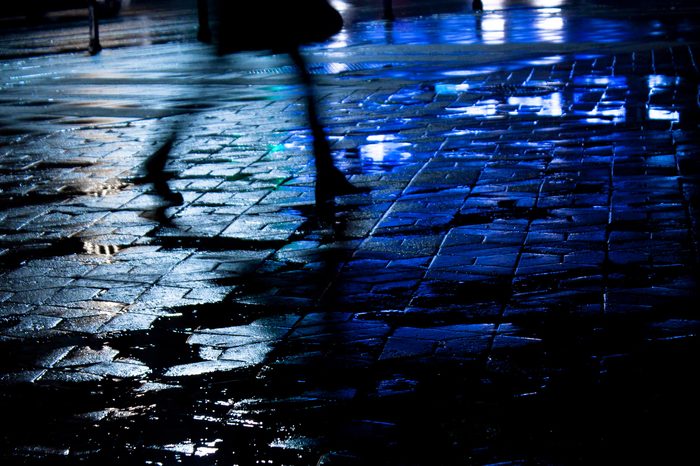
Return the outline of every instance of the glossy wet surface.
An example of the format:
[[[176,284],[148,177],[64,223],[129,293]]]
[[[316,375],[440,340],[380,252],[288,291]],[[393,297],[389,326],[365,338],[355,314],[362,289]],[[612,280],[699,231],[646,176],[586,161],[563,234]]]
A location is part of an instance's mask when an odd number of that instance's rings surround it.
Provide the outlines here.
[[[303,97],[288,59],[249,53],[217,60],[193,41],[107,50],[98,58],[69,53],[1,62],[0,249],[0,336],[3,425],[2,459],[9,463],[366,465],[505,464],[683,464],[692,458],[697,429],[680,421],[699,415],[693,367],[698,350],[697,286],[698,48],[689,35],[697,23],[696,7],[682,3],[662,16],[630,15],[630,9],[552,2],[487,2],[480,17],[468,11],[386,22],[365,20],[377,10],[364,10],[335,41],[308,49],[336,162],[356,185],[372,188],[369,194],[339,197],[335,223],[319,219],[314,212],[310,133],[305,129]],[[180,131],[170,163],[171,187],[184,196],[184,205],[162,210],[150,186],[138,183],[140,165],[177,127]]]

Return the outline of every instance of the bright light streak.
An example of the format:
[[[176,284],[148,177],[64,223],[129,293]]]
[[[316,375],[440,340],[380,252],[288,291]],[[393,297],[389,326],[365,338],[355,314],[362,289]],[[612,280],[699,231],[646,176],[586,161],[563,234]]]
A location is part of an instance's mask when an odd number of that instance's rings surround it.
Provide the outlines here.
[[[493,13],[484,16],[481,26],[483,33],[483,42],[489,44],[501,44],[505,42],[505,36],[506,22],[503,14]]]
[[[675,111],[657,107],[648,107],[648,118],[651,120],[657,120],[677,122],[680,120],[680,115],[678,111]]]
[[[561,93],[557,92],[546,96],[522,97],[513,96],[508,98],[508,105],[538,107],[542,108],[537,113],[538,115],[549,116],[559,116],[563,115],[562,101],[562,97]]]
[[[349,4],[343,0],[330,0],[331,5],[337,10],[341,13],[342,13],[350,8]]]
[[[658,87],[665,88],[671,87],[674,85],[678,84],[679,78],[663,75],[648,75],[647,78],[647,82],[649,89],[660,88]]]
[[[435,84],[435,92],[438,94],[457,94],[461,92],[465,92],[469,90],[470,87],[469,84],[464,83],[462,84]]]
[[[536,8],[557,8],[562,6],[564,2],[563,0],[530,0],[531,5]]]
[[[411,145],[407,143],[377,142],[379,143],[368,144],[360,147],[360,153],[362,157],[370,160],[376,163],[391,162],[403,161],[411,157],[411,153],[404,150]]]

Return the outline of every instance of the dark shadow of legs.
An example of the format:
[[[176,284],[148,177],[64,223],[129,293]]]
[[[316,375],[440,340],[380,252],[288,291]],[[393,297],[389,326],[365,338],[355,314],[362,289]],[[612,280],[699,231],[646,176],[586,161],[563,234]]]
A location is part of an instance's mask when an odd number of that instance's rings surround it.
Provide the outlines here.
[[[146,212],[146,216],[155,220],[163,226],[171,226],[172,223],[165,213],[168,208],[182,205],[184,202],[183,196],[179,193],[173,191],[168,184],[168,180],[173,178],[174,174],[165,170],[169,155],[176,138],[176,133],[173,133],[164,144],[157,149],[146,161],[143,166],[143,175],[135,180],[136,184],[149,184],[153,185],[155,195],[161,199],[161,203],[155,207],[152,211]]]
[[[152,183],[156,194],[169,206],[173,206],[182,205],[184,201],[182,194],[172,191],[168,184],[168,180],[175,176],[164,169],[176,137],[173,133],[166,142],[147,159],[144,165],[145,175],[143,179],[145,183]]]

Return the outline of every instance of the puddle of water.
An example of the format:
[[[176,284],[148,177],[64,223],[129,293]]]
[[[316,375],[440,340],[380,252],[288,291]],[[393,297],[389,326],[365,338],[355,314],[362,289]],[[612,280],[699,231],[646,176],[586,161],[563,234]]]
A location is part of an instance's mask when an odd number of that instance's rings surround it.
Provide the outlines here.
[[[680,122],[680,112],[661,107],[650,106],[647,110],[647,117],[651,120],[655,120],[675,122]]]
[[[536,96],[532,97],[518,96],[509,97],[507,101],[509,105],[517,106],[519,109],[509,113],[513,114],[525,113],[528,108],[532,110],[533,113],[544,116],[550,116],[554,117],[563,115],[563,97],[561,93],[557,92],[546,96]]]
[[[461,93],[466,92],[470,89],[470,85],[466,83],[458,84],[450,84],[440,83],[435,85],[435,94],[457,94]]]
[[[526,60],[522,62],[532,66],[537,66],[552,65],[560,63],[564,61],[564,57],[560,55],[556,55],[554,56],[545,57],[539,58]]]
[[[276,439],[269,444],[270,447],[275,448],[279,448],[287,450],[308,450],[318,445],[318,441],[313,439],[302,437],[292,437],[290,438],[282,438]]]
[[[452,70],[442,71],[437,74],[447,77],[466,77],[484,74],[497,71],[499,69],[496,67],[474,67],[476,68],[457,70]]]
[[[617,108],[599,108],[597,105],[594,110],[584,113],[592,118],[586,120],[590,122],[597,121],[601,116],[603,121],[615,123],[623,123],[626,119],[626,108],[622,105]]]
[[[669,88],[680,84],[681,78],[663,75],[647,75],[647,81],[649,89],[662,88]]]
[[[139,388],[135,389],[135,393],[139,393],[158,392],[166,390],[181,389],[182,387],[178,385],[171,384],[167,384],[152,382],[144,382]]]
[[[218,372],[223,372],[247,366],[246,362],[230,360],[203,361],[179,365],[174,366],[168,369],[165,373],[165,377],[183,377],[196,376]]]
[[[615,88],[620,89],[627,88],[628,84],[626,76],[610,76],[588,75],[583,75],[574,77],[574,85],[577,87],[599,87],[611,89]]]
[[[151,449],[168,451],[196,457],[207,457],[216,454],[219,450],[218,445],[223,442],[223,439],[216,439],[208,442],[196,443],[190,439],[176,444],[168,444],[156,446],[150,446],[149,448]]]
[[[390,171],[399,166],[404,165],[411,159],[412,153],[408,150],[412,144],[405,142],[393,142],[393,138],[384,139],[384,135],[368,136],[368,144],[362,145],[358,147],[364,170],[371,172],[383,172]]]
[[[485,131],[483,130],[467,129],[453,129],[442,134],[447,137],[452,136],[463,136],[470,135],[474,136],[485,133]]]
[[[370,21],[352,24],[350,33],[343,31],[330,42],[330,47],[338,49],[349,46],[364,44],[424,44],[428,43],[451,44],[493,44],[516,43],[619,42],[633,39],[658,37],[673,34],[689,34],[676,25],[660,21],[636,20],[628,17],[606,18],[577,15],[575,9],[567,8],[571,2],[553,0],[529,1],[517,5],[507,2],[492,0],[484,1],[484,14],[474,15],[466,4],[461,14],[424,16],[420,18],[399,15],[396,21],[389,23],[381,21]]]
[[[450,107],[446,109],[448,113],[440,115],[438,117],[447,118],[462,117],[466,116],[475,117],[492,117],[497,115],[497,105],[501,102],[491,99],[483,101],[471,106],[457,107]]]
[[[187,340],[188,345],[196,347],[198,355],[201,360],[173,366],[165,371],[165,377],[188,377],[229,371],[252,366],[262,363],[268,355],[274,349],[273,342],[287,333],[296,320],[295,316],[286,316],[280,320],[263,318],[246,325],[220,328],[198,329]]]

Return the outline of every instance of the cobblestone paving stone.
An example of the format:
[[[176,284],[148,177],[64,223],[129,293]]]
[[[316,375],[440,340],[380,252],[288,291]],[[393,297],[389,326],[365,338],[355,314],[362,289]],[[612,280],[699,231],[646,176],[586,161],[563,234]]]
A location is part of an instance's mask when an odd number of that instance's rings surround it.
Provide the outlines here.
[[[53,82],[32,75],[33,63],[19,64],[37,97],[12,103],[23,123],[38,121],[29,133],[6,126],[1,156],[0,325],[2,408],[9,414],[2,446],[3,461],[33,464],[74,464],[79,461],[127,464],[582,464],[683,462],[690,458],[697,427],[681,427],[680,418],[699,414],[693,365],[697,353],[698,167],[698,47],[692,43],[598,51],[469,67],[453,57],[347,70],[335,70],[318,50],[319,95],[337,163],[356,185],[372,188],[369,194],[339,197],[335,223],[320,221],[314,214],[310,137],[304,126],[303,98],[283,57],[249,56],[246,60],[212,63],[202,48],[188,43],[106,53],[92,76],[85,57],[69,56],[59,97],[48,99]],[[157,221],[158,198],[137,180],[140,164],[176,126],[183,127],[171,161],[172,186],[186,202],[165,212],[168,222]],[[126,79],[129,69],[149,59],[160,63],[177,53],[182,64]],[[201,91],[185,83],[189,73],[200,73]],[[44,59],[34,62],[41,73],[57,65]],[[101,94],[112,111],[96,116]]]

